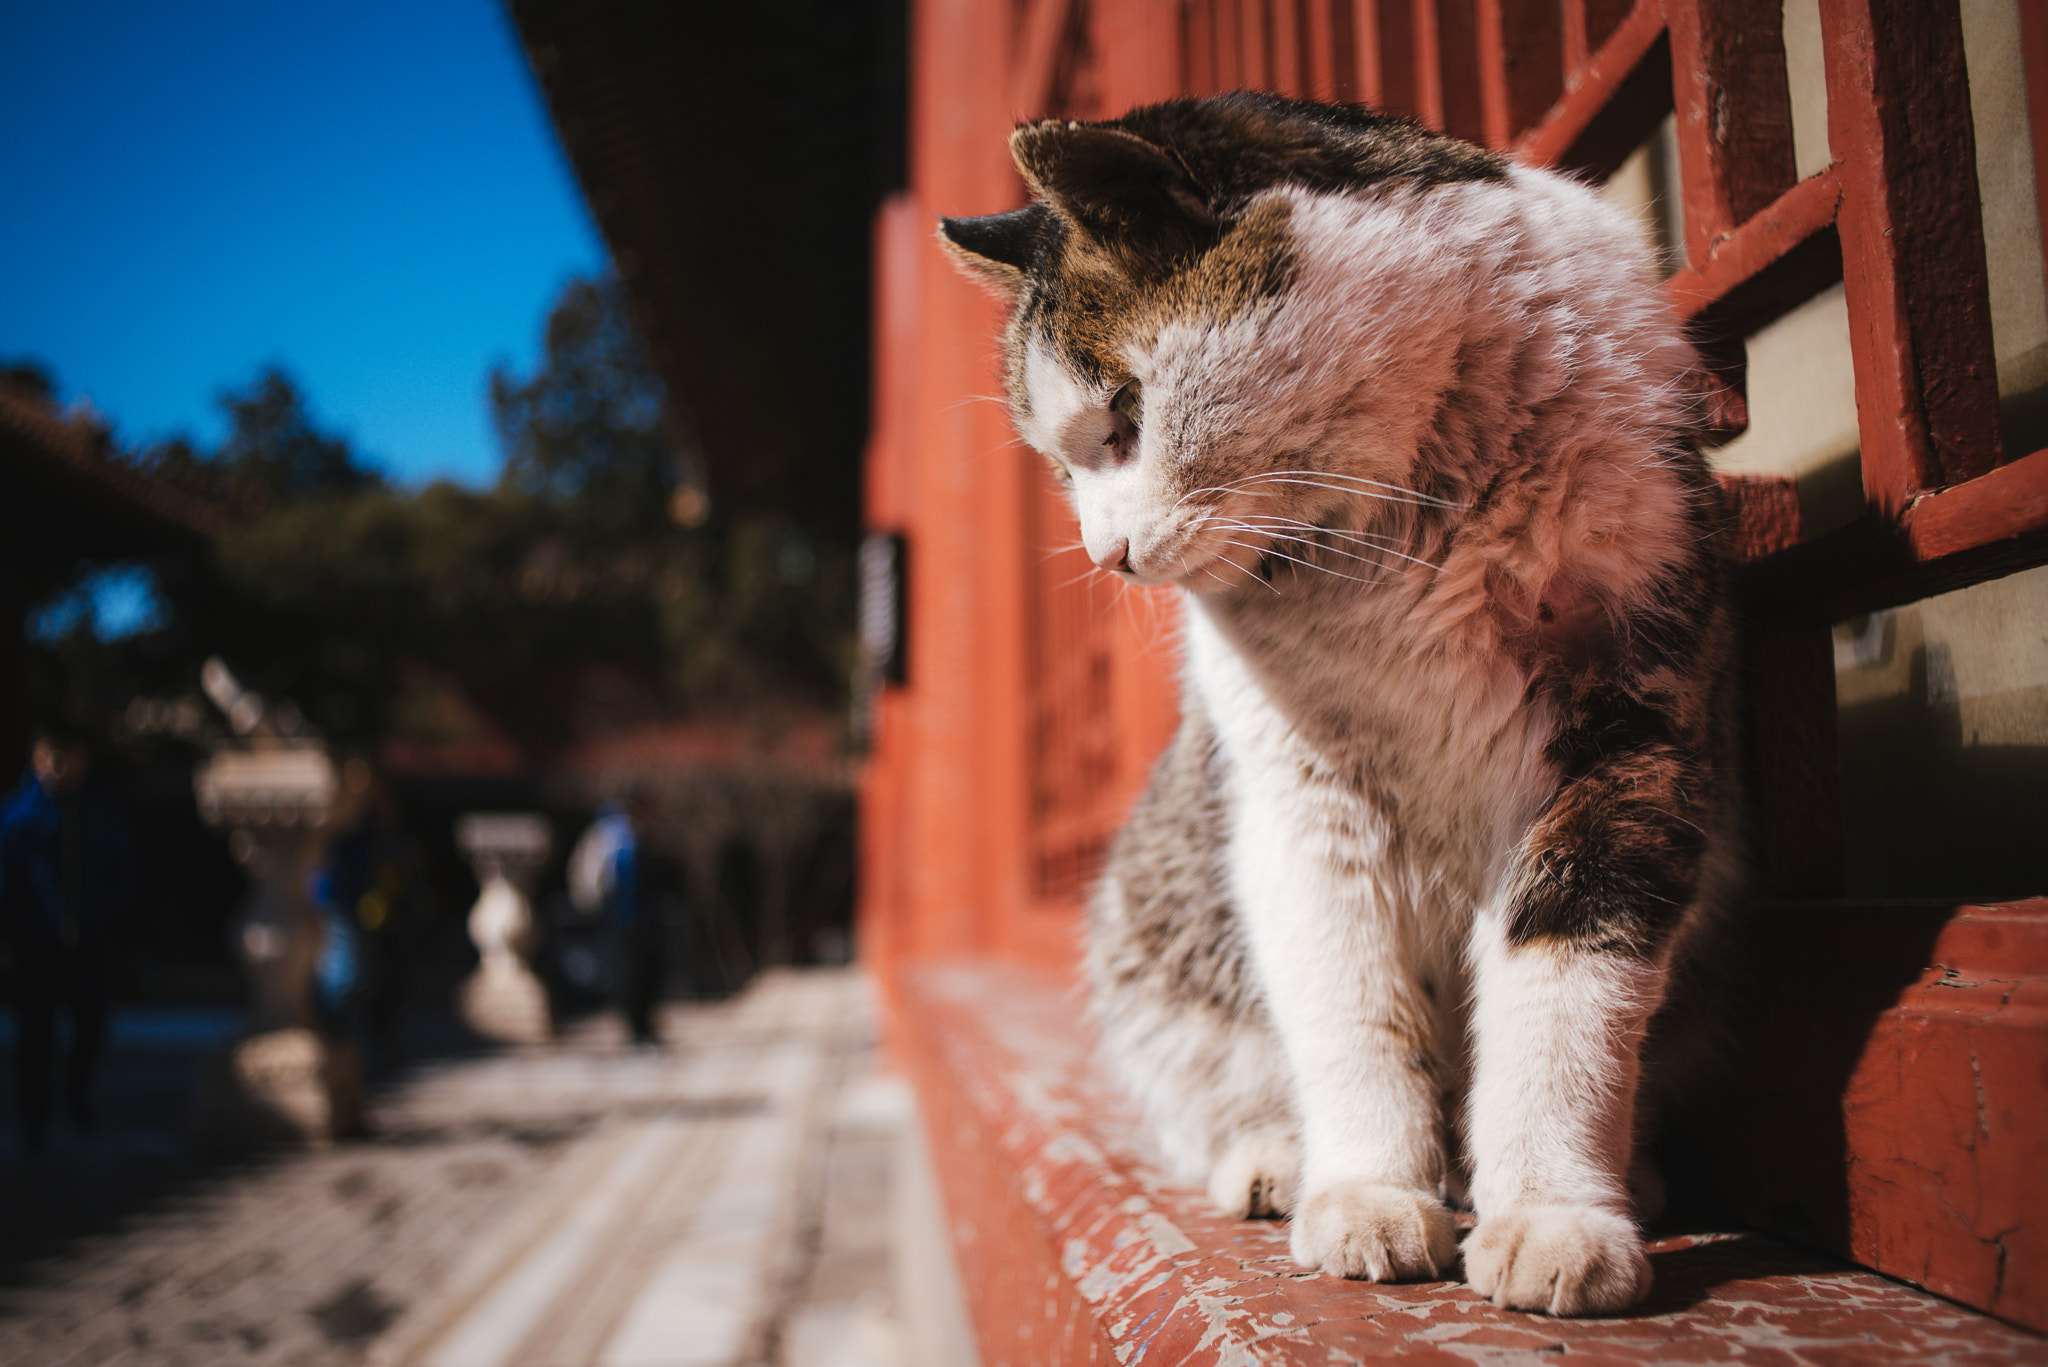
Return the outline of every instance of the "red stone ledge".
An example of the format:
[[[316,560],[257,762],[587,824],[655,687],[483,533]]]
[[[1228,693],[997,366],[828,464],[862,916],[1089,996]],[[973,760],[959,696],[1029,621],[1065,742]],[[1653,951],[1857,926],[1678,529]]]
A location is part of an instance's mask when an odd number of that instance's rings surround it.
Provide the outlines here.
[[[1128,1110],[1107,1090],[1093,1061],[1080,995],[1059,976],[1003,965],[971,963],[906,968],[892,990],[897,1046],[917,1085],[984,1367],[1031,1363],[1277,1364],[1349,1362],[1504,1363],[1569,1352],[1572,1362],[1937,1363],[2048,1362],[2048,1341],[1872,1273],[1753,1234],[1711,1233],[1662,1238],[1651,1245],[1657,1287],[1639,1315],[1593,1320],[1557,1320],[1497,1310],[1457,1282],[1381,1286],[1295,1272],[1280,1223],[1232,1221],[1210,1213],[1198,1192],[1168,1184],[1143,1156]]]

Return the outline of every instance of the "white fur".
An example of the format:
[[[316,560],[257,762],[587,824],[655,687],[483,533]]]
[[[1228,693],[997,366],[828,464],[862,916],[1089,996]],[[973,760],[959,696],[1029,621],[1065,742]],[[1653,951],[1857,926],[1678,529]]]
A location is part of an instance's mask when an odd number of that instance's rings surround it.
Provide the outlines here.
[[[1680,377],[1689,359],[1627,221],[1577,184],[1519,168],[1507,180],[1347,197],[1285,189],[1300,271],[1287,295],[1230,318],[1182,317],[1134,344],[1124,360],[1144,387],[1145,417],[1136,460],[1103,462],[1108,398],[1035,343],[1026,354],[1027,438],[1067,467],[1090,554],[1126,541],[1134,582],[1174,582],[1189,591],[1187,697],[1214,724],[1229,775],[1231,889],[1291,1076],[1301,1160],[1293,1250],[1302,1264],[1373,1279],[1447,1272],[1454,1248],[1443,1200],[1461,1187],[1445,1127],[1471,1072],[1470,1142],[1479,1230],[1466,1254],[1476,1287],[1508,1304],[1563,1313],[1628,1305],[1648,1284],[1626,1192],[1638,1044],[1663,991],[1662,968],[1505,942],[1497,913],[1515,847],[1557,778],[1542,754],[1552,723],[1494,633],[1499,597],[1568,578],[1623,606],[1683,547],[1682,493],[1655,456],[1680,420]],[[1473,467],[1484,472],[1516,453],[1570,454],[1558,481],[1511,491],[1488,514],[1510,530],[1426,565],[1408,536],[1418,504],[1418,448],[1442,427],[1444,397],[1457,387],[1475,409]],[[1172,1097],[1147,1099],[1185,1165],[1208,1164],[1226,1208],[1243,1192],[1245,1156],[1204,1132],[1174,1134]],[[1261,554],[1290,556],[1286,518],[1332,530],[1317,567],[1257,581]],[[1191,1056],[1217,1047],[1214,1024],[1111,1023]],[[1196,459],[1245,475],[1194,488],[1185,473]],[[1266,1064],[1254,1050],[1220,1070],[1218,1085]]]

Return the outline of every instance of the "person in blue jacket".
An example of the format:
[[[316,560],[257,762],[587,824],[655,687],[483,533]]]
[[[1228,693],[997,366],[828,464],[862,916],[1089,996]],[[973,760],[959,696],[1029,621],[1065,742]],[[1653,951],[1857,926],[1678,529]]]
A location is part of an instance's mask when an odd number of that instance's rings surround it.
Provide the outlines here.
[[[34,736],[28,773],[0,810],[0,934],[12,952],[18,999],[18,1093],[24,1148],[33,1153],[46,1148],[53,1114],[53,1072],[58,1008],[69,1008],[72,1041],[65,1070],[65,1099],[71,1120],[82,1131],[91,1129],[95,1118],[91,1086],[105,1035],[109,962],[116,921],[127,911],[135,892],[135,849],[127,820],[114,799],[90,779],[91,750],[82,733],[48,729]]]
[[[642,842],[654,814],[651,796],[636,789],[622,800],[604,803],[572,855],[569,876],[573,899],[592,910],[602,907],[613,941],[613,988],[633,1042],[652,1046],[660,1042],[655,1020],[662,979],[662,925],[646,894]]]

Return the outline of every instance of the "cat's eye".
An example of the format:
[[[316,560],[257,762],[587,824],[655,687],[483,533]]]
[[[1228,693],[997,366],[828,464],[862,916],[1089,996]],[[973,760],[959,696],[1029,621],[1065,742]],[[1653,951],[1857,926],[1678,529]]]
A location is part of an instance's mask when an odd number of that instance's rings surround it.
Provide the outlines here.
[[[1112,411],[1126,419],[1134,429],[1142,427],[1143,419],[1142,386],[1138,380],[1132,379],[1120,388],[1112,398],[1109,405]]]
[[[1142,391],[1139,382],[1133,378],[1117,390],[1109,401],[1111,430],[1101,445],[1114,451],[1119,461],[1128,459],[1135,453],[1138,433],[1142,423]]]

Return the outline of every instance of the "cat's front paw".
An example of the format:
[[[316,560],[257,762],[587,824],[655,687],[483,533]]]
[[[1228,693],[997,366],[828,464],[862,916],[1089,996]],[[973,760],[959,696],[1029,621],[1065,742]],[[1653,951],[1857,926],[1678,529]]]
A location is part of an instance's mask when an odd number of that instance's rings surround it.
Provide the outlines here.
[[[1449,1211],[1433,1197],[1397,1187],[1349,1180],[1318,1190],[1301,1201],[1292,1220],[1291,1254],[1302,1268],[1317,1268],[1346,1277],[1376,1281],[1423,1280],[1439,1277],[1456,1257],[1455,1223]]]
[[[1239,1218],[1259,1218],[1284,1215],[1292,1208],[1299,1150],[1290,1134],[1280,1130],[1259,1130],[1236,1138],[1211,1170],[1208,1187],[1209,1198],[1224,1214]]]
[[[1648,1295],[1652,1279],[1647,1253],[1635,1226],[1627,1218],[1598,1208],[1557,1205],[1514,1207],[1483,1216],[1463,1247],[1466,1277],[1473,1290],[1499,1306],[1563,1316],[1611,1313],[1632,1306]]]

